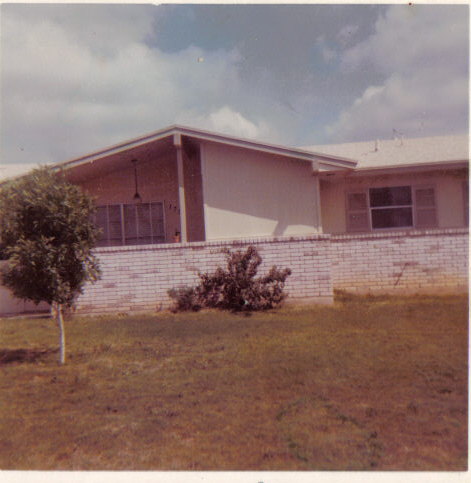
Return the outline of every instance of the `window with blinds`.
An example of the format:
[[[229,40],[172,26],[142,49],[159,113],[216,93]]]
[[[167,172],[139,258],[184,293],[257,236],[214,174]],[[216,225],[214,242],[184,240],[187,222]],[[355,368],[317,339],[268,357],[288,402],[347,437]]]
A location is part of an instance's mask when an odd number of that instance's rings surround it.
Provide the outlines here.
[[[95,215],[95,224],[103,231],[97,246],[110,246],[133,245],[152,244],[165,242],[165,230],[163,202],[154,202],[150,203],[130,204],[119,204],[98,206]]]
[[[433,187],[395,186],[397,187],[388,187],[370,188],[364,191],[346,193],[347,221],[347,232],[362,232],[374,230],[401,228],[424,228],[437,226],[435,198],[435,191]]]

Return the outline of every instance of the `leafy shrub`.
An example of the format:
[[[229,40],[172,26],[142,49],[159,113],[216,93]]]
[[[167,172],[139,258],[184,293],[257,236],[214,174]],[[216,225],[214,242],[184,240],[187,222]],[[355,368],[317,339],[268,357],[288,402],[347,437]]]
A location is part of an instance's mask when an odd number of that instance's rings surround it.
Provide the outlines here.
[[[194,288],[182,288],[169,291],[169,295],[177,300],[176,310],[188,310],[202,307],[227,309],[234,311],[254,311],[270,309],[282,302],[285,297],[284,288],[285,279],[292,273],[289,268],[281,270],[274,265],[264,277],[255,278],[262,259],[257,250],[254,246],[249,246],[245,252],[239,251],[231,252],[227,249],[223,250],[226,256],[227,266],[225,270],[219,267],[213,274],[199,274],[200,284]]]
[[[186,286],[182,287],[179,287],[168,290],[168,295],[176,301],[175,305],[170,309],[175,312],[180,311],[188,311],[190,310],[197,311],[201,309],[201,305],[197,302],[195,288]]]

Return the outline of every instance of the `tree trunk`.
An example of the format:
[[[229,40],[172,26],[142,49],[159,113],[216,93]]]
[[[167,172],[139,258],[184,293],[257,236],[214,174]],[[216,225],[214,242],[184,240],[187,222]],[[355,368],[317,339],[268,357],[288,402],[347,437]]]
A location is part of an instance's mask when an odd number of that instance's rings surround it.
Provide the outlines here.
[[[63,315],[62,304],[57,304],[57,319],[60,332],[60,364],[64,364],[65,362],[65,335],[63,319]]]

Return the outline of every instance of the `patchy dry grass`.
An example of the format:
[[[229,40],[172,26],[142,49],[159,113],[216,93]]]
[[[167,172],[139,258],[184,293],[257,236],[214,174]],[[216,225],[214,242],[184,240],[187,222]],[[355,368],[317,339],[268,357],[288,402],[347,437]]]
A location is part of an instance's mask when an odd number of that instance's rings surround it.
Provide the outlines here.
[[[164,313],[155,316],[100,318],[77,318],[67,323],[68,363],[63,367],[58,366],[58,334],[53,320],[4,319],[0,324],[0,468],[5,469],[160,470],[465,470],[467,466],[467,410],[468,310],[466,297],[359,298],[342,295],[334,307],[287,307],[278,311],[247,316],[211,311],[176,315]]]

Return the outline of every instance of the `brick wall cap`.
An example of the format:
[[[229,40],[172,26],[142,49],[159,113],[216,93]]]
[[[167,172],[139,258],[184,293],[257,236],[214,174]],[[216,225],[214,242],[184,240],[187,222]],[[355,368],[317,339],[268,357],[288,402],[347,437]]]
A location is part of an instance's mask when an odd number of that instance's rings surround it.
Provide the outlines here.
[[[469,229],[467,228],[447,228],[437,229],[415,230],[385,231],[377,232],[359,233],[337,234],[331,234],[331,241],[335,242],[358,239],[370,239],[393,238],[403,238],[412,237],[431,236],[454,235],[469,235]]]

